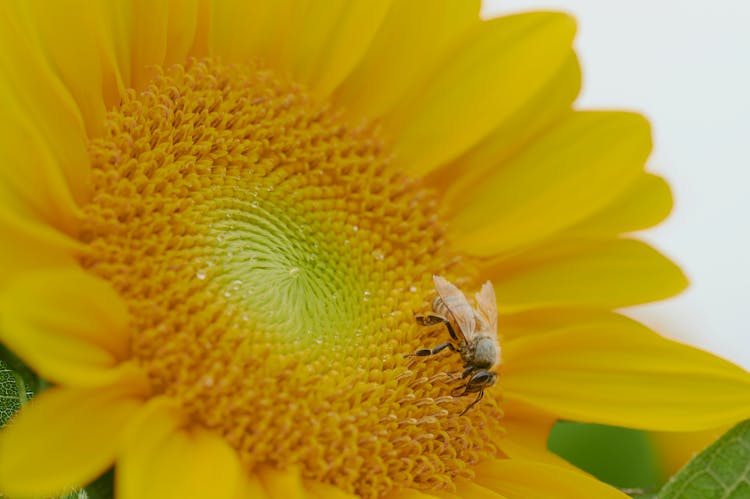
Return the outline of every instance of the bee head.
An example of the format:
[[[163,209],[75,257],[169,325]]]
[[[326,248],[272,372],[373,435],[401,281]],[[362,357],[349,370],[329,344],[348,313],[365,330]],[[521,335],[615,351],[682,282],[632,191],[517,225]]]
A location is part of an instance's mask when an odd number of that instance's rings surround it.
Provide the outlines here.
[[[475,393],[495,384],[498,374],[482,369],[475,372],[468,381],[465,388],[465,393]]]

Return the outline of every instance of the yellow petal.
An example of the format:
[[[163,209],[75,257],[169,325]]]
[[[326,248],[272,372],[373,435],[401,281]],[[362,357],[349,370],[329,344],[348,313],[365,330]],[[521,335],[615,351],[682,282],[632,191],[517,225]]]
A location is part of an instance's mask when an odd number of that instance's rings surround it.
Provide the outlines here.
[[[678,267],[651,247],[639,241],[624,239],[590,240],[556,241],[509,258],[498,258],[486,263],[483,276],[493,281],[501,311],[509,312],[538,307],[568,306],[614,308],[660,300],[678,293],[687,287],[687,279]]]
[[[354,119],[377,118],[392,110],[403,97],[410,85],[425,86],[430,77],[439,67],[439,62],[445,57],[448,50],[473,25],[478,24],[480,3],[476,0],[411,0],[404,2],[393,2],[382,24],[365,55],[353,72],[334,93],[333,100],[347,111]],[[366,99],[361,98],[363,94],[367,95]]]
[[[283,470],[280,470],[270,466],[263,466],[257,472],[258,477],[263,485],[267,495],[273,498],[277,497],[287,499],[304,499],[308,496],[303,487],[302,481],[299,468],[293,466]]]
[[[637,322],[628,320],[609,324],[587,324],[523,337],[503,343],[504,362],[503,373],[505,397],[532,405],[565,419],[645,429],[672,431],[694,431],[713,428],[750,417],[750,374],[729,362],[697,349],[663,338]]]
[[[576,55],[572,50],[567,60],[553,76],[513,115],[508,117],[505,121],[480,143],[455,160],[439,167],[427,175],[426,180],[433,187],[441,192],[442,203],[450,212],[461,210],[477,185],[481,184],[488,174],[525,148],[540,135],[560,121],[567,115],[572,113],[572,104],[579,92],[581,83],[581,71]]]
[[[194,43],[198,26],[198,19],[199,11],[198,0],[169,0],[169,6],[168,10],[169,14],[166,35],[167,42],[166,47],[166,53],[164,59],[164,65],[167,66],[178,63],[184,63],[187,58]]]
[[[131,57],[134,19],[132,6],[131,2],[119,1],[110,2],[95,2],[90,4],[89,8],[92,12],[92,18],[96,20],[94,27],[102,66],[103,82],[103,98],[108,109],[119,104],[122,95],[125,90],[132,87],[131,68]]]
[[[229,0],[217,2],[210,2],[208,16],[210,20],[207,36],[208,51],[211,55],[220,57],[226,63],[236,62],[243,63],[255,58],[261,58],[263,64],[274,66],[278,64],[280,47],[290,29],[290,20],[295,8],[302,4],[297,0],[279,0],[259,2],[249,2],[245,0]]]
[[[568,60],[575,29],[575,22],[566,15],[554,13],[531,13],[496,19],[478,24],[475,30],[449,53],[445,53],[444,64],[432,77],[427,85],[411,89],[391,114],[384,118],[384,128],[394,136],[397,164],[416,175],[423,175],[442,163],[452,160],[478,143],[509,117],[523,107]]]
[[[434,496],[432,490],[428,493],[412,489],[398,489],[390,492],[383,497],[386,499],[431,499],[435,497],[445,497],[436,492]]]
[[[51,69],[53,73],[64,85],[68,93],[74,100],[83,118],[89,136],[99,135],[103,129],[106,110],[102,92],[103,76],[101,60],[97,42],[95,27],[97,19],[86,0],[72,0],[68,2],[18,2],[12,5],[16,8],[6,14],[13,17],[27,28],[31,50]],[[30,83],[27,75],[19,75],[19,80]],[[36,76],[38,81],[45,82],[45,77],[40,74]],[[55,112],[51,109],[47,109],[46,114],[51,115]],[[41,97],[35,90],[34,95]]]
[[[454,241],[462,250],[481,256],[491,256],[539,241],[583,220],[610,204],[638,178],[651,148],[650,129],[647,121],[637,114],[613,112],[576,112],[507,163],[499,165],[469,192],[464,196],[465,204],[463,208],[452,213],[455,230]]]
[[[465,498],[488,499],[503,499],[506,497],[489,488],[480,485],[474,481],[470,481],[465,479],[455,479],[457,494],[461,497]]]
[[[167,66],[175,63],[184,64],[193,44],[197,26],[198,6],[197,0],[170,0],[166,2],[155,2],[148,0],[137,0],[132,3],[132,18],[130,42],[131,87],[142,90],[154,75],[154,66]]]
[[[183,64],[191,54],[199,29],[199,0],[169,0],[165,2],[153,2],[139,0],[132,2],[99,2],[89,7],[96,22],[94,28],[98,37],[97,47],[103,70],[104,88],[104,99],[109,107],[119,103],[119,95],[127,88],[143,89],[154,74],[154,66],[167,67],[172,64]]]
[[[604,327],[613,322],[618,323],[627,323],[631,320],[610,310],[596,309],[564,308],[550,308],[548,309],[530,309],[515,313],[504,315],[502,321],[502,337],[506,341],[523,336],[547,332],[562,328],[579,326],[583,324],[596,325]]]
[[[19,217],[3,208],[0,212],[0,238],[7,243],[0,244],[0,265],[4,271],[0,275],[0,290],[18,274],[37,268],[63,266],[78,266],[73,256],[83,254],[86,250],[84,245],[51,227],[41,223],[27,220]]]
[[[267,495],[265,490],[259,479],[255,474],[249,475],[242,474],[241,483],[236,495],[236,499],[273,499]]]
[[[312,480],[305,480],[303,484],[305,490],[307,494],[308,498],[333,499],[357,499],[358,496],[346,492],[336,486]]]
[[[498,302],[504,312],[510,312],[532,308],[568,306],[615,308],[660,300],[675,295],[687,287],[687,279],[679,267],[645,243],[629,239],[614,239],[610,240],[557,241],[505,259],[499,258],[486,263],[484,275],[494,281]]]
[[[539,462],[578,470],[567,462],[547,449],[547,442],[551,428],[557,420],[556,416],[515,400],[509,399],[503,401],[503,409],[504,415],[502,424],[506,432],[497,442],[504,454],[513,459],[521,459]]]
[[[0,123],[0,161],[5,166],[0,172],[0,205],[45,221],[69,233],[75,232],[76,203],[86,201],[89,191],[89,167],[86,132],[80,106],[60,76],[54,62],[46,59],[44,46],[37,40],[30,21],[25,23],[23,10],[16,7],[27,3],[1,3],[0,8],[0,106],[3,110],[3,119]]]
[[[325,2],[308,1],[298,2],[283,1],[254,3],[240,2],[217,2],[213,5],[210,44],[212,52],[227,61],[245,62],[252,58],[260,58],[263,64],[269,65],[282,73],[289,73],[295,81],[305,84],[319,98],[326,98],[332,91],[353,69],[367,50],[390,5],[390,1],[370,0],[351,2],[347,0],[329,0]]]
[[[62,232],[73,235],[77,232],[79,210],[68,182],[64,177],[61,160],[51,148],[55,147],[47,141],[37,123],[33,122],[26,110],[19,107],[20,102],[7,94],[3,94],[0,87],[0,105],[7,112],[0,126],[0,160],[5,167],[0,170],[0,210],[14,214],[18,218],[33,224],[53,227]],[[75,148],[75,144],[70,144],[70,152]],[[84,171],[83,182],[87,175]],[[61,123],[53,126],[65,126]],[[81,197],[86,195],[81,191]],[[78,142],[83,145],[83,140]]]
[[[192,57],[202,58],[214,55],[211,50],[210,43],[210,39],[212,31],[212,24],[215,22],[213,9],[216,4],[229,4],[229,1],[223,2],[214,2],[210,0],[198,0],[195,33],[193,43],[189,52]],[[245,5],[256,7],[260,9],[262,5],[268,4],[272,2],[252,3],[244,2]],[[250,35],[250,31],[244,31],[243,35]],[[284,0],[279,0],[279,2],[273,2],[274,4],[282,2]],[[246,18],[241,20],[250,21]]]
[[[118,498],[131,499],[202,499],[206,498],[235,499],[238,490],[242,485],[239,460],[234,450],[220,437],[204,429],[186,427],[186,420],[177,404],[165,397],[151,400],[128,430],[123,450],[118,459],[116,485]]]
[[[662,473],[665,480],[674,475],[693,458],[699,453],[725,433],[731,429],[731,424],[717,428],[696,432],[652,432],[649,436],[656,450]]]
[[[123,379],[115,385],[84,389],[62,388],[52,388],[33,398],[0,434],[0,490],[11,497],[50,497],[72,487],[83,486],[113,464],[116,453],[120,447],[123,429],[135,415],[142,405],[145,389],[142,378]]]
[[[108,283],[83,271],[78,267],[64,267],[31,272],[8,284],[0,298],[0,335],[2,341],[45,378],[57,383],[73,385],[88,385],[106,383],[117,374],[114,368],[129,357],[130,347],[129,317],[124,303]]]
[[[455,494],[442,490],[434,490],[429,493],[433,496],[444,499],[462,499],[461,497]]]
[[[673,201],[670,187],[664,179],[656,175],[644,173],[624,192],[611,204],[592,216],[565,231],[564,237],[600,237],[604,235],[608,236],[645,229],[654,226],[666,218],[672,210]]]
[[[167,50],[167,35],[169,8],[169,4],[163,1],[157,2],[146,0],[133,0],[131,4],[133,12],[132,17],[132,30],[133,35],[130,39],[130,53],[131,59],[130,64],[131,86],[136,89],[143,89],[154,74],[150,66],[161,65],[165,58]]]
[[[476,475],[475,482],[482,486],[502,494],[509,499],[535,499],[562,498],[579,499],[583,497],[590,497],[600,499],[628,499],[627,495],[580,472],[547,464],[517,459],[505,459],[486,462],[476,467]]]
[[[291,21],[290,37],[286,41],[285,55],[289,60],[288,64],[295,80],[306,84],[318,97],[327,97],[338,84],[349,74],[365,53],[382,22],[388,10],[392,0],[363,0],[355,2],[348,0],[327,0],[325,4],[313,2],[302,8],[295,9],[295,14]]]

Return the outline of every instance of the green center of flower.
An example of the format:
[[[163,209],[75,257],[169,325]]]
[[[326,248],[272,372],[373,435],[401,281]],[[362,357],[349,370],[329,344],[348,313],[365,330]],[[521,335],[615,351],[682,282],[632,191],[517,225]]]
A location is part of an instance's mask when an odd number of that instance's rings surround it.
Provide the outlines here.
[[[85,210],[81,238],[93,249],[82,265],[112,283],[130,307],[134,358],[148,373],[155,391],[179,400],[194,422],[219,433],[235,448],[248,471],[263,463],[300,466],[305,475],[366,496],[380,495],[394,487],[449,488],[453,477],[470,475],[469,467],[483,458],[498,456],[496,440],[502,435],[497,398],[489,397],[464,417],[458,417],[468,401],[449,396],[457,381],[445,373],[461,371],[459,356],[446,354],[427,359],[404,359],[404,354],[448,340],[444,329],[425,331],[416,326],[412,315],[427,311],[433,296],[432,273],[475,278],[467,262],[458,265],[443,237],[434,196],[389,166],[389,154],[370,125],[348,126],[341,116],[268,71],[253,66],[225,66],[209,60],[174,67],[159,74],[142,93],[131,92],[110,115],[106,135],[90,143],[95,195]]]
[[[256,329],[277,332],[287,340],[309,348],[311,343],[337,345],[351,336],[359,327],[372,291],[363,288],[375,284],[352,270],[358,267],[375,267],[378,261],[357,262],[352,250],[352,240],[358,238],[357,226],[348,226],[332,205],[327,208],[318,198],[309,199],[302,191],[281,189],[279,199],[268,185],[250,191],[247,201],[243,195],[225,201],[227,207],[218,211],[225,216],[211,223],[210,228],[216,238],[214,258],[206,261],[206,267],[197,274],[198,279],[214,278],[223,283],[225,297],[235,305],[244,309]],[[374,260],[378,258],[376,254],[369,257]]]

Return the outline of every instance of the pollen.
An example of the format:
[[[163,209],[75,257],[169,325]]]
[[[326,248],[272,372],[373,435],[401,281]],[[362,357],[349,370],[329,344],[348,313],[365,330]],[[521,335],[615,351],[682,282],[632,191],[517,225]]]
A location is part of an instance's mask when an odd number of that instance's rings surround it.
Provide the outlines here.
[[[222,436],[236,450],[248,474],[259,465],[298,466],[304,475],[369,498],[397,487],[451,490],[454,477],[471,477],[470,466],[500,454],[497,443],[502,434],[500,386],[464,416],[459,415],[471,399],[450,396],[461,370],[460,356],[447,351],[430,358],[407,358],[403,355],[447,341],[445,329],[418,327],[413,314],[427,312],[435,295],[431,275],[437,273],[473,284],[479,281],[469,260],[452,252],[443,227],[437,195],[393,167],[388,143],[379,137],[377,123],[345,121],[344,113],[307,95],[301,87],[256,64],[229,66],[210,59],[159,69],[144,91],[127,90],[120,104],[109,113],[105,133],[89,142],[95,192],[84,210],[80,238],[91,248],[81,263],[89,271],[109,281],[129,306],[133,359],[146,371],[156,393],[178,400],[191,421]]]

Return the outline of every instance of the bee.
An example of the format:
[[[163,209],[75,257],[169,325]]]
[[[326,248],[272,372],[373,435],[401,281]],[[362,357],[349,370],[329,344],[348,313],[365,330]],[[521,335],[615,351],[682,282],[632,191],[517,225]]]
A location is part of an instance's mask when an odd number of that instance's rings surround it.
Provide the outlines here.
[[[483,398],[485,389],[495,385],[498,376],[497,370],[501,364],[501,349],[498,338],[497,325],[498,312],[494,289],[490,281],[486,282],[475,296],[477,308],[471,306],[464,295],[457,287],[441,276],[433,275],[433,279],[438,295],[432,302],[433,313],[415,316],[416,322],[422,326],[444,324],[453,341],[449,341],[430,349],[421,349],[408,356],[425,356],[434,355],[447,348],[460,354],[464,368],[461,379],[469,378],[467,382],[453,390],[451,395],[458,397],[473,393],[478,393],[476,399],[466,407],[460,415],[464,414]],[[453,342],[459,343],[457,347]]]

